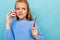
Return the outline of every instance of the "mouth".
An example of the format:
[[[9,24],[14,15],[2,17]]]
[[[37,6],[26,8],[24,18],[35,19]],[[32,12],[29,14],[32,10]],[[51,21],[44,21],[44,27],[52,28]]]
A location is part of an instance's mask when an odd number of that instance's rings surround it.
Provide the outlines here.
[[[12,13],[11,16],[16,16],[16,14],[14,13]]]
[[[22,16],[24,14],[19,14],[19,16]]]

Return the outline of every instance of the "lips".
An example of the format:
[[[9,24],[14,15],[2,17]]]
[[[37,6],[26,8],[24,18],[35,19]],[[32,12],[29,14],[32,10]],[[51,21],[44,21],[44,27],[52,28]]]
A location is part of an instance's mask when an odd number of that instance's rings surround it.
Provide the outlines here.
[[[12,12],[10,13],[11,17],[15,17],[16,16],[16,12]]]
[[[24,14],[19,14],[19,16],[20,16]]]

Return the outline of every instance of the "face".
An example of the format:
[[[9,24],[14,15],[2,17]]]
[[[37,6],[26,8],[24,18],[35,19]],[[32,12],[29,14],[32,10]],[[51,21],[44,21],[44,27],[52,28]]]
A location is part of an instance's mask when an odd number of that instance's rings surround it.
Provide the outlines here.
[[[16,5],[16,9],[17,17],[19,17],[19,19],[26,19],[27,11],[27,5],[26,4],[22,2],[18,2]]]

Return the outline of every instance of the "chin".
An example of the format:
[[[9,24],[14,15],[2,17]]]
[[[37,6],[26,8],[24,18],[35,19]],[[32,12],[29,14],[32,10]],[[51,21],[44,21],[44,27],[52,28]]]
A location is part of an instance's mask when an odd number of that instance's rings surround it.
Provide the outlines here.
[[[25,16],[16,16],[20,19],[25,19]]]
[[[19,19],[24,19],[24,17],[19,17]]]

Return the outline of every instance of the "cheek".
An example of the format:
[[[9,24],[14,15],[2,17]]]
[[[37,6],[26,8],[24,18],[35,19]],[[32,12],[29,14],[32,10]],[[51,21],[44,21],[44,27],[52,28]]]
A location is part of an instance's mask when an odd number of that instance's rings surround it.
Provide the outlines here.
[[[24,16],[28,15],[27,14],[27,12],[25,12]]]
[[[27,11],[24,11],[23,14],[27,15]]]
[[[20,12],[16,10],[16,15],[20,14],[18,13]]]
[[[16,14],[17,13],[20,11],[16,10]]]

